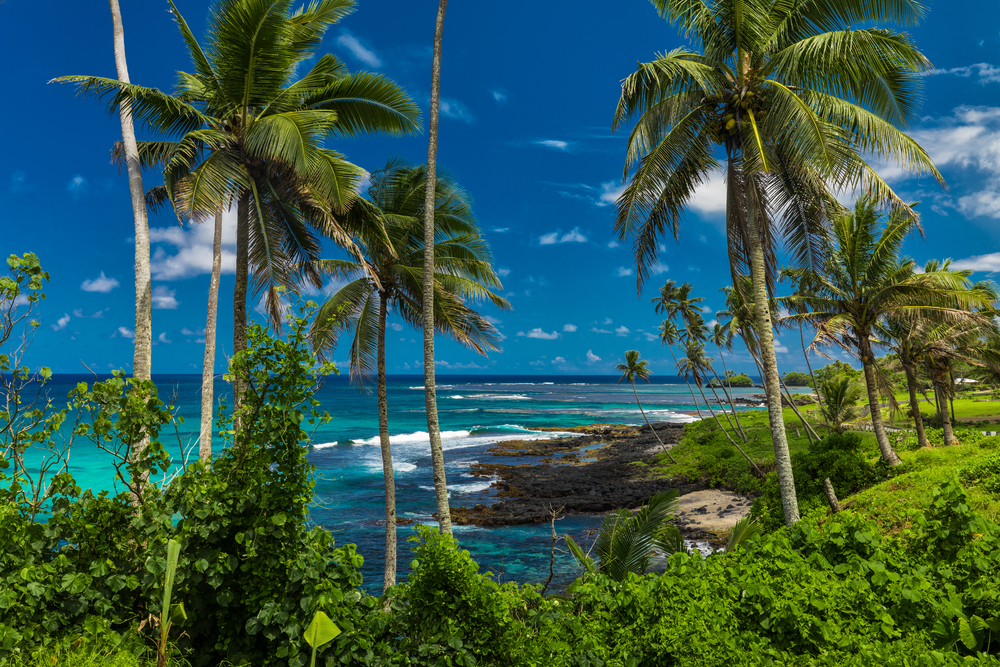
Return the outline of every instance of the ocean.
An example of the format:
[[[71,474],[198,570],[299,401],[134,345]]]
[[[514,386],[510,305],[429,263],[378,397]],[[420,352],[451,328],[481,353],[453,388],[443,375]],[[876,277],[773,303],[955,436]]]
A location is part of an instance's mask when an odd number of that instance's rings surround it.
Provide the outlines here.
[[[452,506],[494,503],[490,480],[473,477],[467,470],[475,462],[492,462],[487,447],[500,440],[558,437],[559,433],[536,431],[535,427],[570,427],[597,422],[643,424],[631,387],[611,376],[504,376],[438,375],[437,380],[439,413]],[[311,521],[332,531],[338,544],[355,543],[364,558],[364,586],[374,592],[381,590],[384,542],[383,478],[378,436],[376,396],[360,392],[344,377],[330,377],[315,396],[334,419],[314,432],[309,457],[316,468],[315,502],[310,511]],[[402,579],[409,570],[411,543],[417,524],[437,525],[431,515],[436,510],[424,408],[423,375],[388,377],[389,424],[396,477],[397,516],[414,520],[414,525],[399,526],[399,574]],[[482,567],[504,581],[539,582],[548,578],[551,538],[550,524],[488,528],[455,525],[454,535]],[[158,375],[153,378],[165,403],[174,400],[179,414],[187,419],[180,427],[180,439],[191,456],[197,456],[201,375]],[[653,422],[686,423],[695,419],[687,414],[694,406],[685,384],[662,378],[636,386],[648,418]],[[77,440],[70,457],[70,471],[83,488],[113,490],[113,470],[109,455]],[[566,516],[556,523],[556,532],[582,539],[600,525],[600,516]],[[57,404],[80,381],[94,382],[94,376],[55,375],[48,388]],[[556,560],[556,585],[568,583],[579,571],[569,553],[559,553]],[[160,438],[179,462],[181,448],[171,432]],[[231,395],[228,384],[219,380],[215,386],[216,398]],[[533,459],[505,457],[502,463],[528,463]],[[738,397],[762,392],[758,389],[736,389]],[[217,451],[223,443],[215,438]]]

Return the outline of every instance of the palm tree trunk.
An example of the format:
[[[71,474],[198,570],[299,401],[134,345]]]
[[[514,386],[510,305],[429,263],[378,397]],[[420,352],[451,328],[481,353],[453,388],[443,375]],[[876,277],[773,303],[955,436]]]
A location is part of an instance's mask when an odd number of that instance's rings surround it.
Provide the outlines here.
[[[134,334],[133,377],[139,381],[151,380],[151,348],[152,344],[150,247],[147,209],[130,102],[126,100],[120,104],[120,117],[125,155],[134,220],[135,313]],[[109,0],[113,23],[114,49],[116,67],[119,81],[126,83],[130,82],[127,66],[123,24],[118,0]],[[144,437],[133,450],[132,455],[136,459],[148,445],[148,437]],[[148,472],[133,481],[134,487],[148,480]]]
[[[951,415],[951,419],[953,423],[956,421],[954,406],[955,384],[952,370],[949,365],[948,375],[949,385],[948,399]]]
[[[676,463],[676,461],[667,449],[665,445],[649,421],[642,407],[637,394],[634,379],[631,382],[636,401],[642,415],[654,436],[660,444],[663,452],[667,454],[672,463]]]
[[[704,418],[692,389],[691,385],[686,376],[683,377],[683,378],[688,388],[691,395],[694,406],[700,419]],[[675,363],[675,369],[677,365],[677,360],[675,355],[672,350],[672,345],[668,345],[668,348]]]
[[[935,366],[934,371],[934,381],[937,392],[941,395],[939,412],[941,417],[944,441],[945,446],[960,444],[954,432],[953,426],[947,404],[948,398],[945,387],[947,372],[944,368]]]
[[[212,271],[208,299],[207,315],[205,331],[205,350],[203,364],[199,459],[205,462],[210,461],[212,456],[212,422],[214,399],[214,371],[216,352],[216,332],[219,286],[221,270],[222,211],[221,207],[215,217],[214,226]]]
[[[380,293],[377,353],[377,390],[380,444],[382,457],[384,479],[386,534],[383,592],[396,583],[397,556],[397,534],[394,475],[387,414],[387,392],[385,362],[385,339],[387,312],[387,299],[385,294]]]
[[[237,199],[236,268],[234,292],[234,332],[233,349],[234,355],[246,350],[247,315],[246,302],[249,279],[249,262],[248,258],[249,234],[249,191],[243,190]],[[240,429],[240,421],[239,410],[244,389],[244,382],[240,373],[235,373],[233,381],[233,402],[234,430],[238,433]]]
[[[804,335],[801,321],[799,322],[800,338],[804,356],[810,376],[813,388],[817,397],[817,401],[821,404],[823,399],[810,362],[807,349],[804,340]]]
[[[728,401],[729,401],[732,413],[744,442],[748,442],[748,437],[743,429],[734,404],[733,394],[727,388],[725,382],[721,380],[719,380]],[[720,358],[724,368],[724,375],[728,375],[728,370],[721,347],[717,346],[719,350]],[[716,372],[716,378],[720,379]]]
[[[784,424],[778,371],[774,349],[773,328],[768,302],[764,252],[760,230],[753,229],[747,234],[751,267],[751,275],[754,298],[755,317],[760,344],[766,398],[783,510],[786,525],[792,525],[800,520],[790,455]]]
[[[871,419],[883,460],[891,466],[898,466],[901,461],[889,442],[881,416],[878,394],[877,382],[872,361],[873,355],[868,338],[870,334],[866,332],[859,332],[859,350],[864,372],[871,416]]]
[[[789,405],[800,421],[803,425],[810,443],[814,443],[814,437],[817,441],[820,437],[812,428],[808,422],[798,409],[795,403],[792,395],[783,381],[783,379],[779,374],[779,379],[782,388],[788,400]]]
[[[696,382],[709,410],[712,415],[716,420],[720,427],[720,428],[729,440],[746,459],[757,472],[762,479],[765,475],[757,465],[723,427],[720,420],[711,407],[706,398],[701,384]],[[730,426],[732,426],[732,422],[730,420]]]
[[[725,407],[725,403],[721,401],[714,387],[709,383],[710,390],[711,390],[716,401],[720,405],[720,410],[726,418],[731,428],[738,431]],[[713,373],[718,381],[717,374],[713,372]]]
[[[439,525],[442,533],[452,535],[452,530],[444,460],[436,400],[434,342],[434,233],[435,229],[434,218],[436,187],[436,161],[438,137],[441,59],[443,29],[447,0],[439,0],[435,29],[433,49],[426,192],[425,203],[424,240],[423,329],[425,400]]]
[[[925,432],[916,391],[916,385],[917,381],[913,367],[909,364],[904,364],[904,371],[906,375],[910,405],[918,438],[918,444],[922,447],[930,447],[930,445]]]

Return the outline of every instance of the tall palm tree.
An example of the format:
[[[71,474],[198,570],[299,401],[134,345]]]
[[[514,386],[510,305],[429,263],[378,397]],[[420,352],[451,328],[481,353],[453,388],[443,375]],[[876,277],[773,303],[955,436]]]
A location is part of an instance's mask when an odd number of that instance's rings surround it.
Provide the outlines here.
[[[906,206],[861,155],[871,153],[899,161],[905,169],[940,176],[924,150],[900,129],[916,117],[920,74],[931,66],[906,34],[885,30],[884,23],[915,24],[926,10],[918,0],[826,0],[822,2],[777,0],[651,0],[662,18],[676,25],[694,48],[680,47],[642,64],[624,82],[613,124],[615,130],[638,115],[628,140],[623,179],[629,182],[619,199],[616,231],[622,240],[632,235],[637,267],[637,285],[640,289],[657,257],[659,237],[669,231],[678,236],[681,215],[699,186],[714,172],[724,169],[727,192],[727,235],[732,273],[751,277],[767,399],[785,521],[794,524],[799,514],[783,419],[768,293],[775,277],[775,243],[784,236],[797,265],[814,267],[821,262],[825,222],[840,206],[827,188],[860,188],[880,200]],[[717,148],[725,153],[724,164],[716,158]]]
[[[352,237],[336,220],[351,206],[362,170],[323,146],[326,139],[368,133],[401,134],[419,131],[419,109],[397,85],[381,75],[349,73],[343,63],[329,54],[318,57],[301,77],[298,69],[315,56],[326,30],[354,10],[354,0],[319,0],[293,12],[291,0],[223,0],[210,15],[206,49],[200,44],[171,0],[171,9],[192,61],[194,73],[179,72],[175,94],[100,77],[82,76],[61,77],[55,81],[76,83],[82,93],[108,99],[111,108],[128,101],[136,118],[170,140],[139,143],[139,157],[146,165],[165,166],[164,183],[167,194],[182,215],[206,220],[233,201],[237,204],[237,249],[234,297],[234,353],[246,350],[247,294],[252,281],[254,295],[264,291],[267,311],[274,325],[281,325],[279,286],[292,287],[300,278],[291,267],[310,267],[320,248],[317,232],[353,249]],[[304,277],[318,285],[321,275],[307,268]]]
[[[625,363],[616,365],[616,370],[623,373],[622,377],[619,380],[619,384],[624,380],[629,381],[632,387],[637,404],[644,419],[664,451],[673,464],[677,462],[667,449],[665,445],[649,421],[639,399],[635,385],[635,379],[637,378],[644,380],[648,383],[650,374],[647,361],[639,359],[640,353],[635,350],[628,350],[626,353]]]
[[[886,380],[877,365],[872,347],[873,336],[880,321],[889,316],[913,320],[922,317],[937,317],[957,321],[981,321],[983,317],[968,311],[991,302],[990,293],[972,287],[966,274],[945,269],[917,274],[912,260],[900,260],[901,244],[916,222],[904,208],[892,209],[883,228],[882,217],[870,200],[860,199],[853,212],[836,220],[833,229],[834,243],[822,270],[810,277],[814,289],[807,295],[783,297],[780,301],[789,304],[794,312],[786,316],[786,321],[809,321],[818,328],[814,344],[833,344],[841,346],[859,358],[863,366],[873,426],[884,462],[897,466],[901,461],[889,443],[881,417],[879,393]]]
[[[659,328],[659,335],[662,345],[667,346],[669,351],[677,368],[678,361],[673,349],[673,345],[680,343],[680,331],[674,322],[669,319],[665,319]],[[699,405],[687,376],[681,375],[683,378],[691,396],[695,408],[699,418],[704,418]]]
[[[222,209],[215,214],[213,237],[213,256],[207,308],[206,324],[204,336],[205,344],[203,363],[200,426],[200,441],[199,458],[207,463],[212,458],[212,449],[214,393],[214,372],[216,353],[216,337],[219,287],[221,275]]]
[[[451,536],[452,530],[445,467],[436,400],[434,330],[432,326],[423,326],[424,378],[425,403],[440,531]],[[443,40],[443,27],[448,0],[439,0],[433,44],[428,151],[427,165],[428,179],[433,183],[436,179],[436,167],[440,112],[439,108],[441,60]],[[423,269],[426,274],[434,274],[434,251],[435,235],[434,208],[432,194],[428,189],[425,206],[426,212],[424,235],[424,258]],[[424,285],[423,304],[424,322],[430,321],[434,312],[434,291],[430,283]]]
[[[494,292],[503,287],[492,266],[489,249],[476,226],[467,195],[448,177],[438,177],[435,188],[430,188],[434,203],[436,232],[434,280],[424,281],[423,262],[424,192],[427,188],[427,170],[391,162],[383,170],[373,173],[367,201],[357,204],[347,215],[354,228],[365,230],[359,241],[367,266],[358,260],[320,260],[317,267],[331,276],[350,281],[321,304],[312,328],[312,344],[319,353],[326,356],[345,332],[352,332],[349,364],[351,380],[362,386],[369,376],[376,374],[380,440],[385,486],[386,526],[384,589],[396,584],[396,523],[395,490],[387,408],[385,342],[387,316],[390,308],[413,327],[422,326],[424,283],[430,281],[435,293],[435,329],[482,354],[497,349],[499,334],[487,320],[468,305],[470,301],[486,300],[503,309],[510,309],[509,303]]]
[[[725,361],[723,349],[731,351],[732,349],[733,334],[732,330],[716,321],[710,334],[708,340],[717,347],[723,367],[725,381],[719,379],[719,382],[730,405],[731,411],[741,435],[746,443],[747,438],[740,421],[735,406],[733,397],[734,393],[729,390],[733,388],[729,386],[728,381],[731,376],[730,372]]]
[[[132,106],[128,100],[123,100],[118,104],[134,219],[134,259],[135,301],[133,376],[139,380],[149,380],[151,376],[151,349],[152,345],[150,244],[148,225],[148,215],[132,115]],[[118,0],[109,0],[113,23],[115,63],[119,81],[125,84],[130,83],[125,50],[124,29]],[[142,439],[133,454],[138,457],[148,443],[148,439]]]

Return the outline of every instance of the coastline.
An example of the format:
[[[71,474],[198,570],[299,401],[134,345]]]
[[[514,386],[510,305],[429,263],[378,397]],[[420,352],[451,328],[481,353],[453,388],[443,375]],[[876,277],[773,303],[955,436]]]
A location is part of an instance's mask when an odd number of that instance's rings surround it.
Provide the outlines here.
[[[674,521],[686,539],[716,544],[725,537],[736,522],[748,513],[753,499],[720,489],[710,489],[706,480],[693,481],[650,475],[646,466],[663,450],[657,435],[668,449],[676,445],[682,436],[683,424],[654,423],[656,436],[646,424],[640,427],[597,423],[586,426],[567,428],[550,427],[537,429],[576,433],[580,435],[541,440],[515,440],[496,443],[489,448],[490,454],[511,459],[511,464],[479,463],[470,466],[469,473],[477,477],[493,478],[496,494],[494,503],[452,507],[452,520],[458,525],[493,527],[549,522],[557,514],[597,515],[621,508],[636,509],[658,492],[677,488],[680,494],[680,505]]]

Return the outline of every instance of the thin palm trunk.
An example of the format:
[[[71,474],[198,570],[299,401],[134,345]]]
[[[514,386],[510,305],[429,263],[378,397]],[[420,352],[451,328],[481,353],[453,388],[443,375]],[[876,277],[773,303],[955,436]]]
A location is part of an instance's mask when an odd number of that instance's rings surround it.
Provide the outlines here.
[[[917,434],[919,447],[930,447],[930,444],[926,436],[916,390],[917,381],[913,367],[909,364],[904,364],[904,370],[906,375],[910,406]]]
[[[444,19],[448,0],[439,0],[435,29],[433,52],[427,169],[427,182],[425,200],[424,242],[423,333],[425,400],[440,532],[451,535],[452,531],[445,467],[436,400],[434,343],[434,229],[434,218],[436,186],[436,161],[438,137],[441,58]]]
[[[636,401],[642,415],[654,436],[660,444],[664,453],[668,456],[672,463],[676,463],[676,460],[672,456],[648,419],[643,409],[639,400],[634,380],[631,381]]]
[[[765,274],[765,259],[760,230],[754,229],[747,235],[748,241],[756,323],[759,336],[767,404],[783,511],[786,525],[792,525],[800,520],[798,505],[788,443],[784,425],[778,372],[774,350],[773,329],[768,303],[767,286]]]
[[[788,401],[789,405],[802,424],[806,433],[807,437],[811,443],[819,439],[819,435],[813,430],[811,426],[799,410],[797,405],[795,403],[792,395],[779,374],[779,381]]]
[[[953,426],[947,403],[948,397],[945,387],[945,383],[947,380],[947,371],[941,367],[934,367],[934,381],[937,393],[941,394],[939,412],[941,419],[945,446],[960,444],[954,432]]]
[[[723,427],[720,421],[708,402],[700,383],[696,382],[700,392],[705,400],[707,406],[712,415],[716,420],[720,427],[720,428],[729,440],[746,459],[762,478],[764,474],[757,465]],[[730,420],[730,426],[732,426],[732,422]]]
[[[733,430],[737,430],[728,412],[725,408],[725,404],[719,397],[713,385],[709,382],[709,387],[712,392],[716,402],[720,406],[720,410],[726,418],[730,426]],[[718,381],[718,376],[713,372],[713,373]]]
[[[818,402],[822,404],[823,399],[810,362],[807,348],[804,341],[804,336],[802,322],[799,322],[800,338],[804,356],[811,379],[813,389],[816,394]]]
[[[733,396],[734,395],[726,385],[724,381],[720,380],[720,383],[730,405],[734,418],[745,443],[748,440],[738,416],[738,412],[736,411]],[[720,358],[724,368],[724,376],[728,376],[728,370],[721,347],[717,346],[719,350]],[[719,379],[719,378],[716,372],[716,378]]]
[[[221,270],[222,209],[216,212],[214,225],[212,270],[209,290],[205,334],[205,348],[203,364],[199,458],[206,463],[212,458],[212,422],[214,399],[214,371],[216,352],[216,336],[219,286]]]
[[[377,390],[380,446],[382,457],[384,480],[386,535],[383,591],[396,584],[397,554],[397,533],[394,476],[387,412],[387,392],[385,362],[385,338],[388,301],[385,294],[380,293],[377,353]]]
[[[134,244],[135,302],[133,377],[141,381],[149,380],[151,376],[151,349],[152,345],[150,249],[147,208],[130,102],[125,99],[120,106],[120,119],[134,220]],[[130,84],[125,51],[124,29],[118,0],[109,0],[113,23],[114,51],[118,80]],[[133,457],[138,458],[149,442],[148,437],[144,437],[133,450]],[[136,486],[148,480],[148,473],[142,473],[132,482]]]
[[[688,388],[691,395],[694,406],[700,419],[703,419],[704,417],[702,413],[698,404],[691,385],[686,376],[682,376]],[[668,345],[668,348],[675,363],[675,368],[677,365],[677,360],[675,355],[672,350],[672,345]]]
[[[236,267],[233,310],[234,316],[234,332],[233,349],[234,355],[245,350],[247,346],[246,336],[247,326],[246,300],[249,281],[249,191],[240,192],[237,203],[236,256]],[[240,428],[240,418],[239,411],[244,385],[242,378],[238,372],[233,378],[233,402],[234,428],[238,435]]]
[[[951,419],[953,423],[957,421],[955,416],[954,405],[955,383],[952,369],[949,367],[948,375],[949,383],[949,389],[948,398],[951,415]]]
[[[871,420],[881,453],[882,459],[891,466],[898,466],[901,461],[889,442],[881,416],[875,372],[872,361],[872,353],[868,339],[869,334],[861,331],[859,350],[864,372],[869,403]]]

